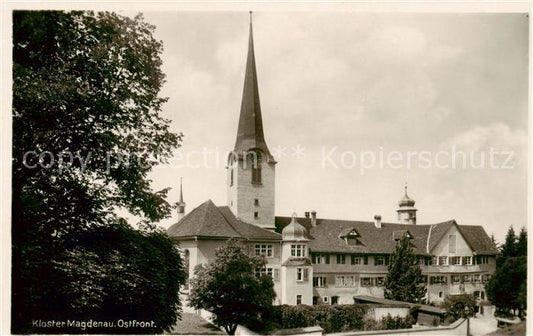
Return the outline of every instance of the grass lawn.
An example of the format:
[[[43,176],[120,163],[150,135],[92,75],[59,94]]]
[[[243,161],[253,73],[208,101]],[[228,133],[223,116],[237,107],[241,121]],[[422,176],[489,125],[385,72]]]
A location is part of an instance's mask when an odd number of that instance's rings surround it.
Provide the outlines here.
[[[184,335],[224,335],[225,333],[208,322],[198,315],[190,313],[183,313],[182,319],[174,326],[171,332],[167,333],[168,334],[177,335],[175,334]]]

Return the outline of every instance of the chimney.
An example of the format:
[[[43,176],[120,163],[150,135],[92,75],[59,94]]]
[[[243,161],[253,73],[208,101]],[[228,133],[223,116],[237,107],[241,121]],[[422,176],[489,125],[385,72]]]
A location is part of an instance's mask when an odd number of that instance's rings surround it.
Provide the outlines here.
[[[374,218],[375,227],[377,228],[381,228],[381,215],[375,215]]]
[[[317,225],[317,221],[316,214],[317,214],[315,210],[314,209],[311,213],[311,223],[312,227],[315,227]]]
[[[305,212],[305,217],[308,218],[310,217],[310,212],[306,211],[308,212]]]

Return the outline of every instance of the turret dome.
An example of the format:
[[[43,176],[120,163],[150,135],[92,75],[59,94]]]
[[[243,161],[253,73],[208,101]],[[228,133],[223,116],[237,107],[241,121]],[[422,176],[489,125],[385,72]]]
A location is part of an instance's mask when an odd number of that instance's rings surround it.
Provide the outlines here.
[[[407,191],[407,186],[405,186],[405,193],[398,203],[399,207],[413,207],[415,204],[415,200],[412,199],[408,196]]]
[[[300,241],[304,240],[308,240],[307,235],[307,231],[305,227],[299,223],[298,222],[296,218],[298,214],[294,213],[293,213],[291,222],[282,230],[282,239],[285,240]]]

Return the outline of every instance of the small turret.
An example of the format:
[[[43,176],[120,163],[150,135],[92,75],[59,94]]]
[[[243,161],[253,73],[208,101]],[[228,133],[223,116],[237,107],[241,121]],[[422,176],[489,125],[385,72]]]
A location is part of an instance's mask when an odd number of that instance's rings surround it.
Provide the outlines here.
[[[402,224],[411,224],[416,225],[416,214],[417,210],[414,206],[416,202],[408,196],[407,191],[407,185],[405,185],[405,191],[403,196],[398,203],[399,207],[397,211],[398,215],[398,221]]]

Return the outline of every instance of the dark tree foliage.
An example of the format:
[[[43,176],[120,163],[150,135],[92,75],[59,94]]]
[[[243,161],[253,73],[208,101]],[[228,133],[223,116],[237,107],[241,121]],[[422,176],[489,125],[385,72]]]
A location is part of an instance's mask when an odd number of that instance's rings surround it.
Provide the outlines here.
[[[384,281],[385,291],[385,298],[395,300],[415,303],[419,303],[426,293],[426,289],[423,275],[416,256],[413,252],[413,248],[408,236],[404,235],[398,242],[392,255],[388,268],[388,273]]]
[[[500,247],[500,254],[497,260],[497,265],[501,267],[507,258],[513,257],[517,257],[517,237],[515,233],[514,229],[511,225],[506,235],[504,244]]]
[[[165,78],[160,69],[162,45],[152,37],[154,27],[144,22],[141,16],[131,19],[112,13],[42,11],[14,11],[13,16],[13,70],[12,250],[12,332],[43,332],[32,328],[31,320],[53,318],[64,320],[73,316],[97,317],[107,309],[113,309],[110,316],[126,315],[159,320],[158,328],[167,328],[180,311],[175,307],[179,302],[175,280],[181,281],[181,268],[177,252],[162,233],[156,231],[154,223],[170,214],[171,206],[164,200],[168,190],[152,191],[147,175],[156,164],[167,161],[183,136],[169,131],[169,122],[158,115],[165,99],[157,96]],[[123,209],[138,217],[145,233],[134,232],[116,213],[116,209]],[[111,252],[111,241],[99,243],[95,237],[117,234],[133,239],[129,244],[117,244]],[[145,303],[143,295],[153,295],[154,304],[163,310],[147,310],[143,307],[129,305],[134,297]],[[156,280],[153,265],[159,265],[160,285],[143,286],[150,279]],[[113,308],[103,303],[112,299],[116,302]],[[154,255],[165,256],[157,264]],[[152,265],[140,263],[140,259],[152,261]],[[93,243],[85,246],[84,239],[92,239]],[[56,328],[45,332],[63,332]],[[131,286],[121,286],[128,280]]]
[[[215,258],[205,266],[201,265],[197,266],[194,277],[191,281],[191,288],[189,298],[190,305],[197,309],[204,309],[214,314],[214,324],[225,329],[228,334],[233,335],[238,325],[251,325],[256,324],[258,319],[272,309],[272,303],[276,295],[273,287],[274,285],[271,277],[267,275],[255,277],[255,269],[265,267],[265,258],[252,257],[247,254],[239,243],[230,239],[227,244],[217,249]]]
[[[486,286],[486,290],[489,301],[495,305],[497,309],[497,313],[504,316],[512,316],[516,310],[520,316],[523,316],[527,307],[527,231],[523,227],[517,237],[513,228],[510,227],[506,236],[505,242],[501,247],[501,253],[497,259],[497,266],[496,271],[489,282]]]
[[[518,236],[516,243],[516,256],[527,256],[528,252],[527,245],[527,232],[525,228],[526,227],[522,227]]]

